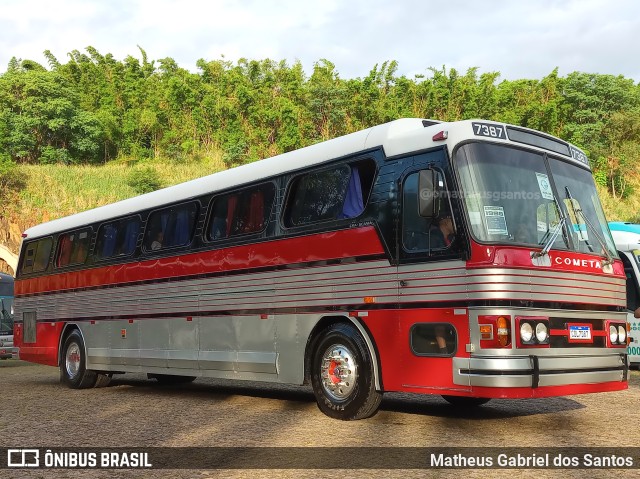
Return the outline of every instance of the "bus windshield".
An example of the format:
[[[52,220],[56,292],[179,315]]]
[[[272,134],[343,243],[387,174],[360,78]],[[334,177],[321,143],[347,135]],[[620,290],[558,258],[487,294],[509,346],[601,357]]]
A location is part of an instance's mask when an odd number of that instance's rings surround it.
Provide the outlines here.
[[[615,248],[606,223],[591,173],[587,170],[551,157],[546,162],[543,154],[494,144],[471,143],[458,148],[455,161],[462,184],[462,192],[473,234],[478,241],[492,243],[510,243],[541,247],[554,236],[552,232],[559,230],[551,248],[616,257]]]

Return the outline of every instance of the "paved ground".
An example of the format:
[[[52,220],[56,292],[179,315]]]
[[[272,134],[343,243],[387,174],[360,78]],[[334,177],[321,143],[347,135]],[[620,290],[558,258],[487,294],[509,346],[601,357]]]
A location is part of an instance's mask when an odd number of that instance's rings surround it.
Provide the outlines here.
[[[0,361],[0,447],[154,447],[219,446],[239,447],[292,446],[341,447],[345,452],[334,458],[334,464],[348,464],[355,447],[372,446],[434,447],[475,446],[496,449],[508,446],[525,447],[599,446],[630,447],[640,446],[640,373],[632,372],[629,391],[534,400],[494,400],[473,412],[458,412],[438,397],[394,394],[386,394],[380,412],[370,420],[343,422],[330,419],[319,412],[309,388],[237,383],[229,381],[199,379],[188,386],[162,387],[140,375],[124,375],[104,389],[71,390],[59,384],[57,369],[13,360]],[[299,470],[254,470],[46,471],[18,472],[0,470],[0,477],[136,477],[153,478],[176,477],[202,478],[215,477],[430,477],[636,477],[640,471],[568,470],[413,470],[409,471]]]

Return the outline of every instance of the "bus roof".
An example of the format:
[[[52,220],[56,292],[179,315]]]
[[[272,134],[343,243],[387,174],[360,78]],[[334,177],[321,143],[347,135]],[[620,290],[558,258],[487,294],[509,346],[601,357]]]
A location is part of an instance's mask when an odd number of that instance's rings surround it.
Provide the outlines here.
[[[478,121],[503,126],[505,124],[480,120],[469,120],[447,123],[417,118],[403,118],[293,151],[216,173],[149,193],[124,200],[38,225],[26,230],[24,236],[29,239],[46,236],[62,231],[72,230],[91,223],[101,222],[193,198],[302,169],[360,152],[382,147],[388,158],[445,144],[441,141],[433,142],[433,135],[443,130],[447,131],[450,139],[458,140],[468,138],[471,130],[471,122]]]
[[[615,231],[628,232],[633,233],[640,234],[640,224],[636,224],[629,222],[609,222],[609,227],[612,232]]]

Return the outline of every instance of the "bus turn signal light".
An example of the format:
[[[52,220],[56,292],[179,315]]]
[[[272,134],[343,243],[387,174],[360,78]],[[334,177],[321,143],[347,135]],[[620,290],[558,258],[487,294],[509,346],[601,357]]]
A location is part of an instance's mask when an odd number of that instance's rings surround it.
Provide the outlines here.
[[[511,340],[510,335],[511,337],[510,330],[510,317],[508,317],[500,316],[497,320],[497,332],[498,342],[501,347],[505,347],[509,345]]]
[[[478,317],[480,338],[480,347],[484,349],[493,348],[506,348],[511,347],[511,316],[505,315],[482,315]]]
[[[480,336],[482,340],[492,340],[493,338],[493,329],[491,325],[489,324],[480,324],[479,326],[480,332]]]

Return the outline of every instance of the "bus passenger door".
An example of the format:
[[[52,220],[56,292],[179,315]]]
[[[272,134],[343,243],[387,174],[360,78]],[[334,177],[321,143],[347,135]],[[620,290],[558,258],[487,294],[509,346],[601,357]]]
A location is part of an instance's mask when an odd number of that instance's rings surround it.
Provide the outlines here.
[[[454,358],[469,358],[466,346],[469,342],[468,309],[447,306],[454,302],[466,299],[465,264],[461,257],[461,239],[456,237],[456,222],[452,209],[443,172],[435,167],[408,172],[402,179],[402,194],[398,275],[399,283],[399,347],[402,357],[402,390],[424,391],[432,389],[446,395],[451,390],[469,391],[469,386],[454,385]]]

